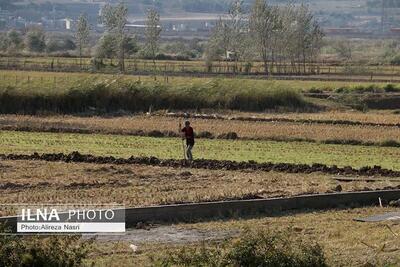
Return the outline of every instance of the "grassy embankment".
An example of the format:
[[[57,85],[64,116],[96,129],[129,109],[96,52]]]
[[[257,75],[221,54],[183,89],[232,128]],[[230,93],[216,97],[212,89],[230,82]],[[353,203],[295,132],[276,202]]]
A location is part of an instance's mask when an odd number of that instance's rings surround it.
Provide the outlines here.
[[[386,86],[384,84],[378,85],[351,83],[340,83],[285,81],[236,79],[176,78],[167,81],[159,76],[159,81],[155,81],[150,77],[121,76],[61,73],[23,72],[3,71],[0,74],[0,113],[21,113],[25,114],[54,113],[70,114],[75,113],[96,113],[139,112],[162,109],[183,110],[215,109],[224,110],[259,111],[271,110],[312,111],[322,109],[318,106],[340,105],[341,102],[359,107],[363,105],[351,98],[345,97],[338,104],[334,102],[305,98],[300,93],[309,91],[316,92],[331,90],[337,90],[346,96],[352,90],[367,92]],[[375,106],[380,103],[370,102]]]
[[[41,112],[60,113],[83,113],[87,112],[110,113],[123,111],[128,112],[140,112],[149,110],[170,109],[191,109],[189,110],[208,108],[258,111],[281,108],[292,110],[302,110],[313,109],[314,105],[304,100],[300,93],[294,90],[272,85],[267,87],[248,84],[243,84],[230,87],[234,81],[227,82],[223,80],[211,80],[207,82],[201,82],[185,83],[181,81],[169,84],[162,82],[137,81],[130,77],[94,76],[80,74],[78,77],[61,77],[62,82],[58,84],[57,79],[44,81],[39,80],[32,84],[28,81],[19,85],[17,76],[17,85],[0,87],[0,113],[15,113],[36,114]]]

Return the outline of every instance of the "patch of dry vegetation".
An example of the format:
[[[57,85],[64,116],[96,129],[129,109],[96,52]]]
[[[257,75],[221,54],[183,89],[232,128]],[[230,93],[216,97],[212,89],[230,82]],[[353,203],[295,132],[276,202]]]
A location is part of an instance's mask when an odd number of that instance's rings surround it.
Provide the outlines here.
[[[310,124],[286,122],[260,122],[238,121],[203,119],[191,119],[193,125],[197,133],[205,132],[209,132],[216,136],[230,132],[234,132],[243,138],[268,139],[279,139],[283,140],[298,139],[309,139],[318,141],[333,140],[360,140],[366,142],[380,142],[388,140],[400,141],[400,127],[394,127],[343,125],[315,124]],[[113,118],[93,117],[88,118],[68,116],[52,116],[42,117],[28,116],[4,115],[0,117],[0,129],[4,129],[11,130],[15,129],[31,131],[50,131],[57,132],[70,131],[112,134],[136,134],[140,131],[150,132],[154,131],[169,132],[177,132],[178,126],[182,119],[166,117],[150,116],[117,117]]]
[[[173,227],[183,229],[205,232],[244,231],[248,229],[265,231],[290,232],[293,238],[305,242],[318,242],[321,246],[326,257],[328,266],[398,266],[400,262],[400,239],[396,236],[400,234],[400,224],[391,222],[377,223],[365,223],[355,222],[354,218],[361,218],[382,213],[396,211],[395,209],[374,207],[370,208],[361,208],[345,210],[337,210],[321,212],[314,212],[298,214],[294,213],[288,213],[280,216],[250,219],[250,218],[190,224],[181,224]],[[117,264],[121,266],[133,265],[142,266],[152,266],[152,259],[175,254],[185,248],[195,248],[200,249],[204,246],[208,247],[221,243],[215,240],[195,243],[182,244],[135,242],[138,246],[140,253],[132,253],[128,242],[107,242],[97,243],[97,252],[91,260],[96,263],[107,264]],[[115,253],[108,252],[115,251]]]
[[[350,111],[342,110],[331,110],[333,111],[314,113],[268,113],[270,114],[262,113],[236,112],[229,112],[225,113],[226,116],[231,117],[241,117],[276,118],[283,118],[299,120],[323,120],[344,121],[342,120],[350,121],[371,123],[384,124],[400,124],[400,116],[397,111],[379,111],[377,110],[369,112]]]
[[[189,228],[215,230],[243,229],[248,228],[254,229],[283,230],[290,228],[294,230],[297,238],[305,240],[311,240],[319,243],[322,247],[327,257],[329,266],[398,266],[400,263],[400,240],[398,236],[400,233],[400,225],[394,222],[372,223],[363,223],[354,221],[355,218],[360,218],[392,211],[399,211],[392,208],[358,208],[358,209],[318,212],[312,212],[304,214],[293,214],[289,213],[283,216],[244,220],[235,220],[193,224],[187,225],[182,225],[182,227]]]

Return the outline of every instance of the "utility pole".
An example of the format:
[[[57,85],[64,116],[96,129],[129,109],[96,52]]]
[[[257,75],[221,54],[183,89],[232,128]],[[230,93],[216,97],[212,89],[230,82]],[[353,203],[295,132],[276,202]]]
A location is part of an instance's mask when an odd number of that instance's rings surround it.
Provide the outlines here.
[[[52,16],[52,23],[53,29],[56,29],[57,28],[56,17],[57,11],[55,5],[53,4],[51,13],[50,13]]]

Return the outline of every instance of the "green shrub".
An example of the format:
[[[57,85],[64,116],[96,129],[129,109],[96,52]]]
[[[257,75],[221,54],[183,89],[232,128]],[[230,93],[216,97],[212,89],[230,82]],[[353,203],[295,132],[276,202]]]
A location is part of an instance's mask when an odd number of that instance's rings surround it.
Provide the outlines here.
[[[396,55],[390,60],[390,64],[393,65],[400,65],[400,55]]]
[[[400,89],[395,86],[396,85],[391,84],[387,84],[384,88],[385,92],[399,92],[400,90]]]
[[[83,261],[87,256],[90,243],[89,241],[81,241],[79,236],[74,236],[63,237],[55,236],[46,237],[30,236],[1,235],[0,238],[0,266],[10,267],[27,266],[41,266],[45,267],[62,266],[66,266],[73,267],[82,265]],[[0,226],[2,234],[5,232],[4,228]]]
[[[335,88],[335,93],[348,93],[349,89],[346,87],[340,87],[336,89]]]
[[[228,262],[235,266],[272,266],[276,267],[283,266],[301,267],[326,266],[324,256],[321,248],[317,245],[304,244],[300,242],[291,243],[293,242],[287,234],[281,234],[277,233],[273,234],[264,232],[258,232],[256,233],[247,233],[244,237],[234,244],[234,246],[227,256]]]
[[[226,242],[222,244],[218,244],[207,247],[204,245],[199,248],[185,248],[164,258],[155,261],[155,266],[227,266],[266,267],[312,267],[327,266],[323,251],[319,245],[309,244],[296,240],[288,233],[267,232],[257,231],[247,231],[239,238],[231,242]]]
[[[307,103],[299,93],[293,90],[284,89],[280,89],[270,90],[262,92],[263,91],[249,89],[245,91],[230,95],[229,99],[225,103],[225,108],[230,109],[236,110],[253,111],[261,111],[269,109],[275,109],[281,107],[285,107],[295,109],[306,109]]]

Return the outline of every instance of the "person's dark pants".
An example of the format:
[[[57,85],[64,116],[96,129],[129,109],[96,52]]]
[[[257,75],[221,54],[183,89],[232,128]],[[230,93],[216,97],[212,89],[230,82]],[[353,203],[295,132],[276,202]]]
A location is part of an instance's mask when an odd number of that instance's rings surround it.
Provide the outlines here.
[[[187,139],[186,142],[186,155],[188,160],[191,161],[193,160],[192,150],[195,144],[194,139]]]

